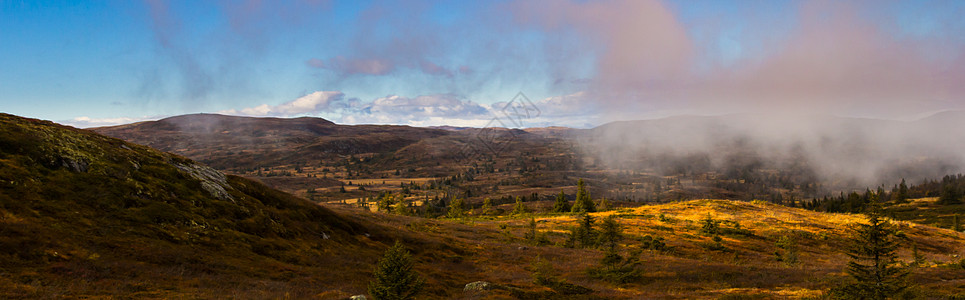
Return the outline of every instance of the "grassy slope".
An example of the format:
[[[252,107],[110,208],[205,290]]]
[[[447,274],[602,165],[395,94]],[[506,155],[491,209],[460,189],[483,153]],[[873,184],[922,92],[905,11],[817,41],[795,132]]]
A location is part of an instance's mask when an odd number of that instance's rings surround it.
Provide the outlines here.
[[[462,258],[476,256],[471,241],[435,236],[373,223],[382,217],[404,223],[412,219],[374,214],[357,215],[346,218],[330,210],[238,176],[217,177],[220,173],[182,157],[105,136],[48,122],[0,114],[0,250],[0,298],[90,297],[114,295],[159,298],[280,298],[284,297],[338,299],[365,292],[376,260],[393,240],[402,240],[413,252],[428,283],[422,297],[448,299],[462,295],[462,286],[470,279],[493,280],[476,274],[482,269]],[[225,195],[210,192],[212,184],[224,188]]]
[[[243,178],[230,176],[224,179],[224,188],[230,197],[215,197],[202,186],[202,181],[180,170],[176,165],[203,168],[184,158],[88,132],[41,121],[0,114],[0,241],[0,297],[72,296],[122,294],[151,297],[235,295],[275,297],[283,294],[308,295],[323,291],[344,277],[360,278],[369,274],[372,262],[364,260],[345,260],[338,256],[350,252],[373,261],[380,254],[381,244],[363,237],[362,233],[373,230],[357,222],[347,220],[326,209]]]
[[[885,208],[885,214],[892,216],[897,219],[943,228],[952,228],[956,214],[960,219],[960,226],[965,227],[965,204],[957,204],[945,205],[939,204],[937,196],[928,198],[912,199],[907,203],[892,205]]]
[[[646,206],[592,214],[598,219],[615,213],[625,229],[624,249],[639,248],[642,235],[662,236],[673,250],[668,252],[645,251],[642,257],[645,277],[639,282],[617,286],[589,278],[583,270],[596,264],[602,254],[597,250],[568,249],[555,246],[529,246],[524,252],[510,245],[524,246],[526,242],[521,238],[526,230],[526,217],[472,217],[469,226],[434,220],[399,226],[425,231],[429,236],[454,237],[458,240],[478,241],[476,255],[470,258],[474,265],[492,266],[488,270],[497,282],[512,283],[535,291],[540,289],[527,283],[527,267],[536,255],[549,259],[562,277],[568,281],[594,289],[599,296],[623,298],[651,297],[664,298],[714,298],[730,294],[766,297],[813,297],[822,295],[823,291],[847,279],[842,271],[848,259],[842,250],[850,243],[848,236],[850,225],[864,220],[858,215],[822,213],[774,205],[720,200],[698,200],[670,204]],[[910,244],[916,243],[929,262],[926,267],[914,269],[912,280],[918,283],[927,297],[965,293],[965,269],[948,263],[957,263],[965,242],[965,235],[947,230],[905,222],[898,222],[900,229],[908,238],[899,254],[902,261],[911,261]],[[547,235],[552,244],[563,243],[568,228],[576,225],[576,217],[571,215],[545,216],[536,215],[539,231]],[[734,228],[734,223],[747,230],[743,233],[725,229],[722,242],[724,250],[710,250],[711,238],[700,233],[701,222],[708,215],[722,222],[722,228]],[[773,253],[777,250],[776,239],[785,235],[795,237],[802,263],[789,265],[776,261]]]
[[[429,280],[423,298],[461,298],[463,284],[483,279],[533,292],[549,291],[531,283],[528,266],[537,255],[550,260],[561,278],[597,291],[591,296],[619,298],[714,298],[726,294],[758,295],[764,297],[805,297],[817,295],[845,277],[840,273],[847,258],[840,251],[847,243],[847,225],[861,220],[858,216],[820,213],[772,205],[715,200],[702,200],[624,209],[595,215],[617,214],[627,230],[623,249],[639,247],[638,238],[645,234],[664,237],[674,251],[643,253],[644,279],[621,287],[589,278],[583,270],[596,264],[601,256],[600,250],[528,245],[522,238],[527,218],[518,217],[474,217],[459,221],[426,219],[364,212],[333,205],[334,212],[239,177],[226,177],[225,189],[234,200],[212,196],[200,181],[175,166],[197,166],[187,159],[107,137],[46,122],[0,114],[0,250],[0,297],[129,295],[147,297],[223,297],[264,298],[299,297],[340,298],[364,292],[374,262],[392,239],[402,239],[413,251],[418,271]],[[933,262],[948,262],[963,249],[965,238],[961,233],[902,222],[902,230]],[[915,279],[930,293],[962,294],[965,272],[960,268],[934,266],[915,270]],[[737,223],[750,232],[723,235],[724,250],[708,250],[709,237],[699,234],[700,221],[709,214],[731,229]],[[774,260],[775,240],[781,235],[793,235],[798,243],[803,263],[790,267]],[[563,242],[565,229],[575,224],[575,215],[541,215],[538,227],[554,243]],[[490,298],[511,298],[506,290],[498,290],[480,296]],[[901,254],[904,261],[910,258],[906,247]]]

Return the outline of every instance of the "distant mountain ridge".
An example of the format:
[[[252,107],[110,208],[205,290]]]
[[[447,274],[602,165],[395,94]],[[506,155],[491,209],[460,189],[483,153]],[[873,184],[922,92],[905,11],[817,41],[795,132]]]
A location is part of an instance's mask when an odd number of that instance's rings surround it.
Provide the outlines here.
[[[90,128],[96,132],[191,157],[221,169],[241,166],[247,168],[287,164],[297,162],[304,163],[332,159],[341,156],[395,151],[423,139],[445,136],[451,133],[445,130],[394,125],[341,125],[319,118],[307,117],[286,119],[280,118],[262,118],[229,116],[213,114],[195,114],[167,118],[160,120],[108,127]]]
[[[679,116],[648,120],[610,122],[590,129],[559,127],[524,128],[478,128],[445,126],[430,128],[389,125],[341,125],[319,118],[256,118],[204,114],[172,117],[163,120],[91,129],[97,132],[184,155],[221,169],[251,172],[259,168],[306,165],[330,165],[350,157],[374,159],[358,172],[395,172],[415,169],[418,176],[449,176],[469,162],[463,160],[464,155],[503,156],[509,169],[521,165],[511,161],[523,155],[577,158],[596,168],[647,170],[656,174],[678,174],[682,170],[724,173],[735,175],[761,169],[792,169],[808,178],[832,182],[841,189],[877,184],[903,178],[923,179],[965,170],[965,157],[957,150],[965,147],[965,111],[947,111],[914,121],[901,121],[819,115],[737,114],[714,116]]]

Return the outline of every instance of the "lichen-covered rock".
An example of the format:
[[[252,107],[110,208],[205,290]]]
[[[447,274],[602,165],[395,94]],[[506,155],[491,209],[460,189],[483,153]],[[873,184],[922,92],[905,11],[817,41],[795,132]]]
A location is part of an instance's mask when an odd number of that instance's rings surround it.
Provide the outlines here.
[[[492,288],[491,284],[489,282],[483,281],[475,281],[477,282],[472,282],[465,285],[464,290],[464,291],[468,292],[479,291],[488,290]]]
[[[230,188],[230,185],[228,185],[226,176],[222,173],[209,167],[197,164],[190,164],[177,162],[173,165],[183,172],[200,181],[203,189],[208,192],[214,197],[223,200],[235,202],[235,199],[227,192],[226,188]]]

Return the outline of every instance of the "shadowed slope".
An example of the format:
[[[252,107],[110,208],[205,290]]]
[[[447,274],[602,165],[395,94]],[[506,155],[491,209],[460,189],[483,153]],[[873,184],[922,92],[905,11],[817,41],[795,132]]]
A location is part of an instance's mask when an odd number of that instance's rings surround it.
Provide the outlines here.
[[[215,295],[220,290],[267,298],[279,291],[313,294],[332,282],[331,268],[345,269],[345,276],[366,276],[371,262],[339,258],[339,254],[352,253],[361,257],[377,257],[378,249],[366,250],[368,228],[355,221],[347,220],[327,209],[240,177],[228,176],[182,157],[57,124],[3,114],[0,118],[0,250],[0,297],[76,296],[106,294],[122,294],[158,297],[181,295]]]

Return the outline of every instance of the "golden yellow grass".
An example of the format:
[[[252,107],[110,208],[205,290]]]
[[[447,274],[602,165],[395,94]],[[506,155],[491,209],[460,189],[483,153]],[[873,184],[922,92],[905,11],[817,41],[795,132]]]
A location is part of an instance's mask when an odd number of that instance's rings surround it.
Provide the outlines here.
[[[715,298],[729,294],[756,295],[771,298],[807,298],[819,296],[827,289],[847,279],[842,271],[848,259],[843,250],[850,244],[851,225],[865,221],[864,215],[823,213],[770,204],[717,200],[695,200],[683,202],[635,207],[590,214],[598,220],[610,215],[616,215],[625,232],[623,249],[640,248],[640,237],[647,235],[663,237],[674,250],[667,253],[645,251],[642,257],[645,273],[643,281],[618,287],[587,278],[583,269],[595,265],[600,256],[599,251],[590,249],[567,249],[556,246],[524,246],[529,250],[506,252],[506,245],[526,245],[522,238],[530,216],[538,221],[537,230],[546,234],[553,243],[562,244],[569,229],[577,225],[578,217],[574,215],[539,215],[488,217],[453,222],[438,220],[435,234],[455,236],[468,242],[492,245],[492,249],[472,258],[476,263],[496,267],[484,274],[492,274],[501,280],[525,284],[527,279],[522,275],[505,275],[528,271],[515,264],[527,264],[526,257],[533,257],[537,254],[551,258],[562,277],[572,282],[597,289],[600,295],[619,298],[652,297],[665,298]],[[902,222],[894,222],[908,239],[906,245],[917,242],[921,253],[941,264],[952,262],[965,248],[965,236],[948,230]],[[963,292],[962,287],[945,280],[931,280],[936,276],[965,275],[964,271],[945,268],[923,268],[914,270],[916,280],[929,290],[944,289],[950,293]],[[750,231],[751,235],[723,235],[724,252],[706,248],[712,239],[700,233],[702,222],[708,216],[722,222],[721,227],[732,228],[737,224],[742,228]],[[784,235],[793,236],[798,246],[801,263],[793,265],[787,265],[775,259],[776,239]],[[911,261],[910,245],[900,251],[900,260]],[[512,237],[506,238],[501,227],[505,227]]]

